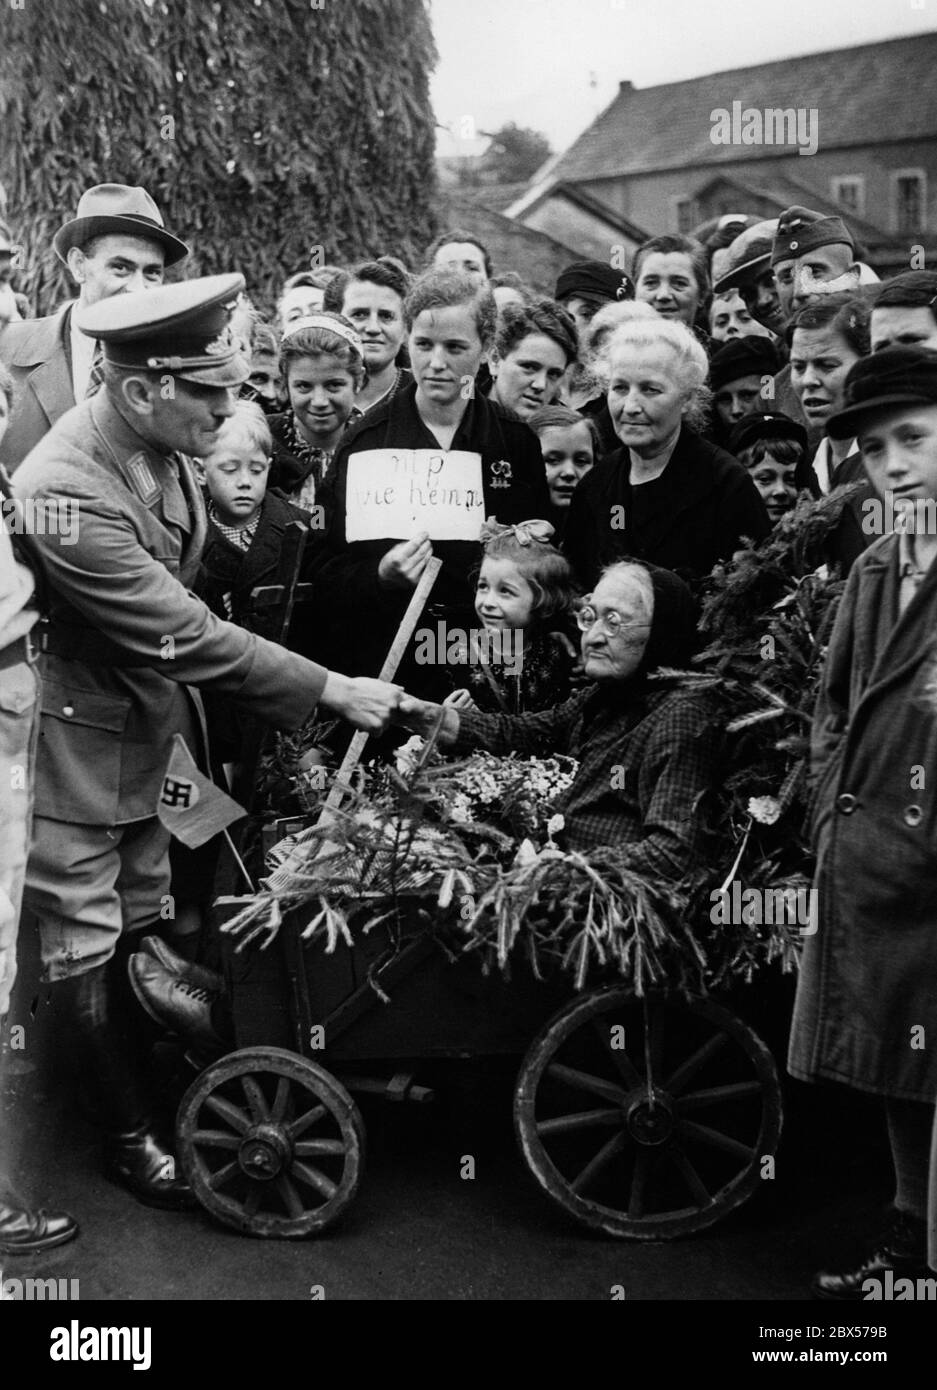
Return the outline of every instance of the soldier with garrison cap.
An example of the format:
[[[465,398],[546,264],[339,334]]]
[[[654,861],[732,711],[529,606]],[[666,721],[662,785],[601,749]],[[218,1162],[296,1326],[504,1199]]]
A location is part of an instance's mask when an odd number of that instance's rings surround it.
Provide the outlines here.
[[[827,216],[806,208],[795,206],[786,210],[780,217],[771,252],[771,263],[784,315],[788,320],[813,294],[856,288],[860,282],[860,268],[856,260],[854,239],[842,219],[837,216]]]
[[[207,527],[204,507],[191,459],[207,452],[250,370],[228,323],[244,277],[231,273],[109,298],[77,314],[80,329],[104,344],[104,387],[60,419],[16,471],[14,493],[49,505],[66,498],[79,515],[68,537],[35,536],[50,591],[40,639],[43,696],[37,764],[33,844],[27,869],[25,901],[39,920],[43,965],[60,1013],[65,1016],[106,1134],[107,1172],[144,1203],[172,1207],[192,1204],[192,1194],[175,1172],[170,1149],[156,1133],[120,939],[156,924],[169,893],[169,837],[155,812],[175,733],[194,751],[200,746],[197,686],[222,692],[271,725],[296,729],[319,704],[368,731],[383,730],[399,701],[400,689],[377,680],[345,678],[217,617],[190,592]]]

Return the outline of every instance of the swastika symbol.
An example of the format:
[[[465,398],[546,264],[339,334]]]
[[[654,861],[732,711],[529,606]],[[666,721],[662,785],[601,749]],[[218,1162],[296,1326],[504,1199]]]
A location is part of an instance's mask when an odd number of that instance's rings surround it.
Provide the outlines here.
[[[171,808],[188,808],[193,802],[194,785],[188,780],[179,780],[167,776],[164,780],[160,801]]]

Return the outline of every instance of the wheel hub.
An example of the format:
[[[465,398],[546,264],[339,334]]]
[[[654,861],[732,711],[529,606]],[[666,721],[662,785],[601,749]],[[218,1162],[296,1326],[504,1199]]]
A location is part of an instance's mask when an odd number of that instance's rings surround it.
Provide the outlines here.
[[[283,1132],[278,1126],[268,1123],[254,1125],[245,1135],[240,1145],[238,1156],[241,1168],[250,1178],[261,1181],[269,1181],[277,1177],[288,1163],[291,1151],[290,1143]]]
[[[625,1106],[625,1119],[629,1133],[640,1144],[655,1146],[665,1144],[673,1134],[675,1119],[670,1098],[666,1093],[653,1089],[651,1099],[645,1090],[631,1096]]]

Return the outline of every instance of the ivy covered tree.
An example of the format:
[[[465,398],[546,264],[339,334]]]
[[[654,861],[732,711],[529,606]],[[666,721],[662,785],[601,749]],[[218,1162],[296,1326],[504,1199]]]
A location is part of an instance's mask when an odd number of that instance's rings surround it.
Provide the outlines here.
[[[552,152],[548,139],[538,131],[509,122],[493,133],[483,132],[489,135],[490,143],[478,162],[479,182],[493,184],[524,182],[531,179]]]
[[[390,251],[413,264],[434,233],[434,126],[428,83],[436,56],[425,0],[71,0],[65,5],[11,0],[0,7],[0,178],[15,236],[23,246],[18,282],[40,313],[48,312],[72,290],[51,248],[52,237],[87,188],[103,181],[144,185],[156,200],[168,227],[192,245],[185,275],[242,270],[255,301],[269,309],[284,276],[309,266],[311,253],[320,263],[344,263],[364,255]]]

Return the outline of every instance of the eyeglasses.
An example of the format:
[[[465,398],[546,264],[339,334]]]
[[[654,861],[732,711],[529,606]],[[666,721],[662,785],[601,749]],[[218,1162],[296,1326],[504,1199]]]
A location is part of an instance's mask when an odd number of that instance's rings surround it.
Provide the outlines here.
[[[649,630],[651,624],[638,622],[626,622],[618,612],[611,610],[600,616],[593,607],[587,605],[578,611],[576,615],[577,626],[584,632],[589,631],[597,622],[601,623],[602,629],[607,636],[613,637],[618,635],[621,631],[636,629]]]

